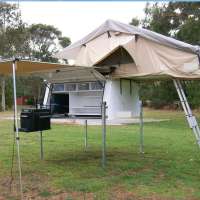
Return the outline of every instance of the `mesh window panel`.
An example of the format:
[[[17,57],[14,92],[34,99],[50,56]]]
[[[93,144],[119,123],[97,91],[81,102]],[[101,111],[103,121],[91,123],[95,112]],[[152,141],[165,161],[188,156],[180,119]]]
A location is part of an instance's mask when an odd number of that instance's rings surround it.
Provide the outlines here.
[[[53,91],[64,91],[64,84],[54,84],[53,87]]]
[[[99,82],[91,82],[91,90],[102,90],[103,88],[101,83]]]
[[[76,91],[76,84],[74,83],[68,83],[66,84],[65,85],[65,90],[68,91]]]
[[[79,83],[78,86],[78,90],[89,90],[89,83]]]

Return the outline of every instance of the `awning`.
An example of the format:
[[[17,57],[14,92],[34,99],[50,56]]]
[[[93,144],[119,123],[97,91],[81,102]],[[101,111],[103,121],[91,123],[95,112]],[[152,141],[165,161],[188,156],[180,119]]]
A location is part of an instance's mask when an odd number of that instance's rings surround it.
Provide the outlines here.
[[[40,62],[24,60],[17,60],[16,62],[15,60],[16,70],[16,74],[19,75],[29,75],[29,74],[42,77],[43,78],[50,82],[64,82],[85,81],[100,80],[104,80],[105,78],[98,72],[93,68],[91,67],[73,66],[66,64],[52,63],[44,62]],[[8,60],[10,61],[0,61],[0,75],[7,75],[12,74],[12,65],[14,61]]]
[[[16,73],[22,75],[31,73],[40,72],[51,70],[62,68],[70,66],[65,64],[52,63],[44,62],[40,62],[24,60],[19,60],[21,61],[16,60],[15,62],[16,66]],[[3,75],[7,75],[12,74],[12,65],[14,61],[10,60],[3,60],[1,61],[0,62],[0,74]]]

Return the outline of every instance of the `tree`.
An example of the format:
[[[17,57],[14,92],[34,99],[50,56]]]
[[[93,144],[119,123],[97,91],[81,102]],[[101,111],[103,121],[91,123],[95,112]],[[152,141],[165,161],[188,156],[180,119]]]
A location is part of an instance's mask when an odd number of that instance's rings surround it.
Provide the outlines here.
[[[56,28],[54,26],[42,24],[34,24],[29,26],[22,21],[20,11],[15,4],[10,4],[2,2],[0,4],[0,58],[7,59],[12,59],[13,57],[17,57],[23,59],[28,59],[40,61],[53,62],[58,62],[58,60],[52,56],[60,49],[70,44],[70,38],[62,36],[62,33]],[[36,77],[23,78],[19,77],[21,78],[17,78],[17,96],[26,95],[34,95],[36,99],[40,90],[41,79]],[[12,100],[12,83],[9,77],[6,77],[6,99],[7,107],[11,106]],[[0,96],[2,96],[1,93],[0,91]]]
[[[26,30],[26,24],[22,22],[20,12],[17,7],[16,4],[10,4],[2,2],[0,4],[0,42],[1,40],[0,47],[0,53],[1,57],[6,58],[11,58],[14,56],[23,57],[27,54],[28,48],[27,38],[28,36]]]
[[[62,37],[61,31],[58,30],[58,29],[51,25],[39,24],[32,24],[28,29],[28,31],[30,36],[29,40],[31,49],[30,59],[34,59],[41,61],[52,62],[58,62],[58,60],[52,56],[59,50],[58,48],[58,44],[59,42],[62,47],[65,47],[70,44],[70,39],[66,37]]]
[[[130,25],[137,26],[139,26],[140,22],[141,21],[137,18],[132,18],[131,23],[130,21]]]
[[[141,22],[144,28],[146,28],[165,35],[170,36],[175,38],[195,45],[200,44],[200,2],[170,2],[168,3],[157,3],[151,4],[147,3],[145,9],[145,19]],[[143,95],[143,99],[147,100],[147,98],[152,100],[153,105],[161,107],[168,104],[172,104],[177,98],[177,95],[173,85],[172,81],[168,81],[164,82],[160,80],[159,82],[155,82],[147,86],[143,84],[142,90],[142,94],[143,92],[148,95]],[[188,98],[191,102],[193,107],[196,107],[200,105],[200,101],[197,93],[195,96],[193,91],[198,92],[197,88],[199,84],[195,82],[190,82],[190,87],[183,87],[187,90],[190,89],[190,92],[188,94]],[[153,87],[156,90],[152,90]]]
[[[64,48],[70,45],[71,43],[71,41],[69,37],[59,37],[59,44],[60,44],[62,48]]]
[[[143,21],[143,25],[144,27],[160,33],[166,35],[177,38],[178,39],[195,44],[199,43],[200,39],[200,34],[198,34],[200,31],[200,25],[199,27],[200,19],[200,2],[170,2],[168,3],[161,4],[157,3],[153,4],[154,5],[147,4],[145,10],[145,18]]]

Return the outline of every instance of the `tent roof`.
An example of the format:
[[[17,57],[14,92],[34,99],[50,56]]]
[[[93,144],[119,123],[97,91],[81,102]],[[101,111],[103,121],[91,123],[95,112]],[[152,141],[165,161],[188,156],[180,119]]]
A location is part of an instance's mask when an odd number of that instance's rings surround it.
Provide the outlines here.
[[[74,59],[74,54],[76,54],[76,52],[81,46],[85,44],[106,32],[111,31],[119,32],[134,35],[138,35],[142,37],[158,43],[164,45],[174,48],[192,53],[198,54],[200,57],[200,47],[198,46],[191,45],[177,40],[160,34],[146,29],[140,28],[130,25],[125,24],[117,21],[112,20],[108,20],[103,23],[103,24],[86,36],[80,40],[67,47],[62,51],[56,54],[56,57],[59,58],[64,59],[62,58]]]

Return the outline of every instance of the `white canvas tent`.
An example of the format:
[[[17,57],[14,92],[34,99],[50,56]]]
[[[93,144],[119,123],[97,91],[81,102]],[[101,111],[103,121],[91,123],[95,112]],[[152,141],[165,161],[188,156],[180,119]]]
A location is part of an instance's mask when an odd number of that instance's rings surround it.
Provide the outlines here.
[[[199,61],[200,57],[200,47],[191,45],[162,35],[148,30],[136,27],[111,20],[107,20],[106,22],[82,39],[75,43],[67,47],[61,52],[57,53],[55,57],[62,59],[72,59],[75,61],[75,65],[88,66],[94,66],[98,65],[103,67],[104,63],[111,66],[115,66],[117,69],[111,74],[112,78],[156,78],[156,79],[168,77],[187,79],[195,79],[200,77]],[[126,59],[121,63],[118,56],[123,57],[126,53],[130,59]],[[120,49],[121,54],[118,53]]]

